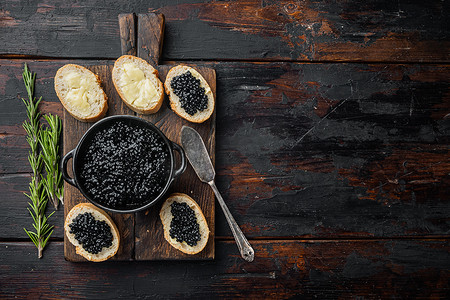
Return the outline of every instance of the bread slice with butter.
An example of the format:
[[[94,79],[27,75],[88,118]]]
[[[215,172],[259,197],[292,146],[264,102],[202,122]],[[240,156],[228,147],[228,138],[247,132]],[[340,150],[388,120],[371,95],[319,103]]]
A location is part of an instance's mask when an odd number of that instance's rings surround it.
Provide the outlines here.
[[[92,72],[84,67],[73,64],[67,64],[59,69],[55,75],[54,84],[57,95],[64,107],[72,116],[78,120],[85,122],[94,122],[102,118],[108,110],[107,97],[100,85],[100,79]]]
[[[183,65],[179,65],[172,68],[168,73],[164,84],[166,92],[169,96],[171,109],[179,116],[193,123],[201,123],[209,119],[214,111],[215,101],[213,93],[209,85],[202,75],[198,71],[191,67]]]
[[[154,68],[146,61],[137,57],[129,55],[123,55],[116,60],[112,73],[112,77],[114,85],[118,93],[126,105],[135,112],[142,114],[149,114],[156,113],[161,107],[164,97],[164,91],[162,82],[158,79],[158,71]]]

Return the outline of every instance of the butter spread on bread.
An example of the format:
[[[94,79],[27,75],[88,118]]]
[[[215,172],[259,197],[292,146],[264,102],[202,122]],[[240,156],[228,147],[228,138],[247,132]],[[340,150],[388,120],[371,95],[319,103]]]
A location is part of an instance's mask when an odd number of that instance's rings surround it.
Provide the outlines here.
[[[69,88],[67,95],[67,101],[71,103],[74,107],[78,107],[78,110],[84,114],[89,114],[91,107],[89,103],[89,98],[92,98],[94,95],[89,91],[92,87],[93,83],[88,80],[88,78],[81,76],[80,72],[70,71],[64,78]]]
[[[81,121],[90,122],[94,122],[101,118],[105,115],[108,108],[106,95],[100,85],[100,81],[97,75],[96,75],[89,70],[81,66],[72,64],[68,64],[60,68],[57,72],[55,78],[55,90],[61,102],[67,111],[75,118]]]
[[[150,79],[145,76],[144,72],[140,69],[136,63],[132,62],[128,62],[123,64],[123,69],[124,71],[121,76],[121,85],[123,93],[130,103],[135,106],[141,108],[146,108],[148,99],[155,99],[157,94],[156,88]]]
[[[150,65],[149,63],[142,59],[131,55],[125,55],[118,58],[115,63],[112,74],[113,82],[116,89],[121,98],[128,107],[138,113],[145,114],[155,113],[160,109],[164,96],[164,91],[162,83],[159,79],[157,70]]]

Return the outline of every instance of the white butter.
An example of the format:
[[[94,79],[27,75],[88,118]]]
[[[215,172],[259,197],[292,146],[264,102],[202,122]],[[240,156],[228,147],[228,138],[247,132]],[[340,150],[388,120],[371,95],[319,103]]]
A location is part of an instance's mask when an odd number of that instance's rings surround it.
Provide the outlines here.
[[[64,78],[68,87],[68,91],[66,97],[67,101],[77,110],[84,114],[89,114],[91,110],[91,106],[89,100],[92,96],[90,90],[94,82],[85,76],[80,73],[75,71],[71,71],[64,76]]]
[[[148,106],[149,102],[153,102],[159,99],[153,99],[157,96],[157,92],[156,88],[150,79],[146,77],[144,72],[133,62],[123,63],[123,71],[121,77],[121,85],[122,91],[125,97],[129,102],[137,107],[144,108]]]

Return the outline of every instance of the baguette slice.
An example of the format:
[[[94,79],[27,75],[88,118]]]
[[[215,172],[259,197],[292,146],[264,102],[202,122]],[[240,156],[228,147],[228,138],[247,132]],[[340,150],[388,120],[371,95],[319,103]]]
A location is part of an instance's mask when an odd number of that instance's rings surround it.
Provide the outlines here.
[[[76,119],[85,122],[94,122],[104,117],[108,109],[107,97],[100,85],[100,80],[98,76],[89,70],[81,66],[73,64],[67,64],[59,69],[56,74],[54,82],[57,95],[66,110]]]
[[[149,114],[156,113],[161,107],[164,97],[164,90],[162,82],[158,79],[158,71],[154,68],[146,61],[137,57],[129,55],[123,55],[116,60],[112,73],[113,82],[116,89],[121,98],[128,107],[134,111],[141,114]]]
[[[160,213],[160,218],[162,222],[164,231],[164,236],[167,241],[175,248],[185,253],[190,254],[196,254],[202,251],[206,245],[208,241],[210,231],[209,230],[207,222],[199,206],[192,198],[185,194],[181,193],[174,193],[166,200],[162,206]],[[170,235],[170,225],[173,218],[171,211],[171,203],[176,202],[180,203],[185,202],[195,213],[200,229],[200,234],[201,238],[195,246],[190,246],[184,241],[181,243],[174,239]]]
[[[214,110],[215,102],[214,96],[212,91],[206,80],[203,77],[198,71],[191,67],[182,65],[172,67],[168,73],[165,82],[165,88],[166,92],[169,96],[170,101],[170,105],[172,109],[176,114],[185,119],[191,122],[196,123],[201,123],[205,121],[210,118]],[[203,87],[208,100],[207,108],[202,111],[198,111],[193,115],[188,114],[181,106],[180,98],[175,94],[171,86],[171,82],[174,77],[184,74],[189,71],[192,75],[192,76],[200,80],[200,87]]]
[[[116,254],[119,248],[120,242],[120,235],[118,230],[116,226],[113,221],[107,213],[92,204],[88,203],[80,203],[72,208],[67,215],[64,226],[65,231],[66,235],[69,240],[76,248],[76,253],[82,256],[88,260],[95,262],[99,262],[104,261],[110,258]],[[96,220],[104,221],[110,226],[113,237],[112,245],[108,248],[103,248],[101,252],[97,254],[90,253],[83,249],[82,245],[76,240],[74,234],[70,233],[70,229],[69,225],[71,224],[73,219],[80,214],[87,213],[85,212],[91,213]]]

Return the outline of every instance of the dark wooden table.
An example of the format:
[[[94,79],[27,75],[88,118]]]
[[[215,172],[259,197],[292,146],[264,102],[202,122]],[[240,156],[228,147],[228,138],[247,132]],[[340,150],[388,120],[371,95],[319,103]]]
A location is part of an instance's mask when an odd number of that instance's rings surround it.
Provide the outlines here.
[[[134,3],[130,1],[80,1],[24,1],[2,0],[0,8],[0,298],[159,298],[262,297],[285,298],[300,296],[311,298],[450,298],[450,33],[448,1],[218,1],[201,3],[154,1]],[[36,96],[43,96],[42,111],[62,114],[62,108],[53,89],[53,77],[60,66],[69,62],[83,65],[110,64],[121,54],[117,14],[129,12],[153,12],[164,13],[167,18],[162,63],[196,62],[215,69],[217,73],[217,137],[216,160],[218,185],[237,221],[255,248],[255,262],[246,264],[240,257],[222,212],[216,210],[216,259],[212,261],[70,263],[63,258],[63,210],[58,211],[51,219],[56,229],[42,259],[37,259],[35,248],[22,230],[31,226],[25,195],[30,177],[25,136],[21,125],[26,116],[20,97],[26,96],[21,77],[24,62],[37,74]]]

